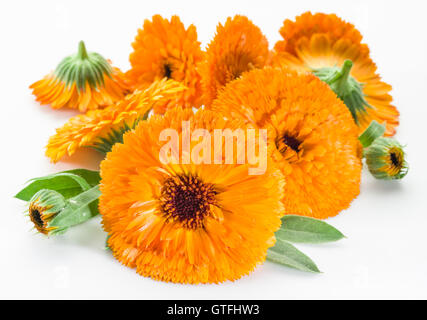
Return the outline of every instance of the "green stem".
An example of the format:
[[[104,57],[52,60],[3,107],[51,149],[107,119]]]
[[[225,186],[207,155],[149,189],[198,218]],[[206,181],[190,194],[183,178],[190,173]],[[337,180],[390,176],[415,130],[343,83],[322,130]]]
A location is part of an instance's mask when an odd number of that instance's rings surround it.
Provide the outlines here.
[[[379,124],[376,120],[372,120],[370,124],[365,130],[358,138],[364,148],[366,148],[370,146],[377,138],[381,137],[385,133],[386,129],[385,125],[383,125]]]
[[[88,54],[84,43],[85,42],[81,41],[79,43],[77,57],[83,60],[88,58]]]
[[[96,185],[90,189],[81,193],[74,197],[67,200],[72,204],[70,205],[75,205],[76,203],[80,205],[87,205],[99,198],[101,194],[100,190],[99,189],[99,185]]]
[[[336,81],[336,89],[341,93],[344,88],[344,87],[348,85],[348,81],[353,64],[351,60],[345,60],[342,67],[337,76],[334,82]]]

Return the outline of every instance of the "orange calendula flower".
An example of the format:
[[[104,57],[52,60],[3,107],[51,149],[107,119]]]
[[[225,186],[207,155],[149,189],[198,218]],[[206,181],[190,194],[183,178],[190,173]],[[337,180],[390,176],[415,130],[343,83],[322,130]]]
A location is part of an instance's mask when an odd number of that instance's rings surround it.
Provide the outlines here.
[[[317,13],[313,15],[311,12],[306,12],[301,15],[296,17],[294,21],[288,19],[284,21],[283,25],[279,32],[285,40],[279,41],[275,44],[275,50],[278,52],[288,52],[294,55],[297,54],[298,43],[300,39],[305,37],[309,39],[316,34],[326,34],[330,40],[334,43],[342,39],[348,39],[351,43],[360,44],[362,40],[362,35],[355,27],[353,24],[344,21],[335,14],[331,14]],[[364,45],[362,50],[369,52],[368,46]]]
[[[316,14],[306,13],[299,17],[293,22],[289,20],[285,21],[281,33],[285,40],[277,42],[275,49],[277,54],[273,60],[273,65],[285,66],[296,70],[312,72],[323,81],[330,85],[332,89],[344,102],[349,109],[361,133],[368,127],[372,120],[376,120],[380,123],[386,122],[386,135],[393,136],[399,123],[399,113],[392,103],[390,92],[392,88],[389,84],[383,82],[377,72],[377,67],[369,56],[369,50],[366,44],[361,44],[361,35],[352,25],[340,19],[334,15]]]
[[[125,132],[134,128],[139,121],[147,118],[148,112],[158,104],[165,106],[172,104],[176,97],[185,88],[180,84],[172,80],[163,79],[155,82],[145,90],[137,90],[120,101],[106,108],[97,110],[90,110],[85,114],[74,116],[63,126],[56,130],[56,134],[50,137],[47,147],[46,154],[54,163],[60,160],[65,154],[72,155],[78,148],[85,147],[92,147],[104,153],[109,152],[114,144],[118,142],[122,142],[122,137]]]
[[[53,109],[58,109],[63,107],[77,109],[82,111],[98,109],[114,103],[120,100],[129,92],[129,88],[124,79],[124,75],[118,68],[112,67],[110,63],[100,55],[94,52],[87,52],[83,41],[80,41],[78,53],[65,58],[57,67],[54,72],[46,76],[41,80],[34,83],[30,86],[37,100],[42,104],[50,104]]]
[[[349,206],[351,202],[359,193],[361,169],[361,161],[357,154],[358,152],[357,128],[347,108],[325,84],[312,74],[299,74],[294,71],[267,67],[261,70],[255,70],[245,74],[242,78],[229,83],[214,102],[213,111],[221,112],[229,119],[241,118],[257,126],[268,130],[268,143],[272,158],[285,175],[284,202],[286,213],[322,218],[333,216]]]
[[[230,81],[235,79],[245,72],[257,68],[261,68],[265,66],[269,58],[269,54],[268,41],[259,28],[255,25],[245,16],[236,15],[234,18],[229,17],[224,25],[218,24],[216,34],[206,50],[206,59],[200,66],[200,72],[202,76],[202,84],[204,91],[204,101],[205,105],[210,106],[217,95],[218,91]]]
[[[128,267],[135,268],[139,274],[158,280],[182,283],[215,283],[237,279],[251,272],[257,265],[265,260],[267,249],[276,243],[274,233],[281,225],[280,218],[283,214],[283,175],[272,165],[268,165],[265,173],[261,175],[248,175],[248,164],[193,164],[167,164],[159,155],[165,142],[160,142],[159,138],[164,129],[176,130],[181,144],[186,133],[202,128],[211,133],[215,130],[245,128],[242,121],[234,120],[228,121],[212,111],[200,110],[194,115],[191,109],[174,108],[170,110],[163,116],[155,115],[148,120],[140,123],[135,130],[124,134],[124,144],[116,144],[101,165],[101,194],[99,206],[104,228],[109,234],[108,246],[119,261]],[[189,128],[185,129],[183,121],[190,121]],[[214,154],[213,144],[209,144],[209,149]]]
[[[197,33],[195,25],[190,25],[186,30],[178,16],[174,16],[169,20],[163,18],[159,15],[154,15],[151,21],[145,19],[143,29],[139,29],[135,40],[132,44],[134,50],[130,55],[131,69],[125,74],[132,85],[138,88],[143,88],[149,85],[154,81],[164,78],[172,79],[182,83],[188,88],[180,94],[178,102],[185,107],[199,107],[201,104],[201,91],[200,76],[196,70],[196,66],[203,58],[200,43],[197,39]],[[156,109],[156,113],[162,113],[166,110],[159,105]]]

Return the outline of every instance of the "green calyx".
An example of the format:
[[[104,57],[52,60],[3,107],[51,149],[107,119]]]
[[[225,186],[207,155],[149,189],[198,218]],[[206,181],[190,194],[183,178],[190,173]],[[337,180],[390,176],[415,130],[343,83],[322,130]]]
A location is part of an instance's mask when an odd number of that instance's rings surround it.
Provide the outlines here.
[[[406,160],[406,156],[403,150],[403,146],[399,142],[392,138],[380,137],[375,140],[369,147],[364,150],[364,154],[368,168],[371,173],[375,178],[383,180],[394,180],[401,179],[406,176],[409,168]]]
[[[383,125],[379,124],[376,120],[372,120],[370,124],[365,130],[358,138],[364,148],[366,148],[370,146],[377,138],[381,137],[385,133],[386,129],[385,125]]]
[[[55,71],[55,76],[65,83],[70,87],[75,83],[79,91],[84,91],[87,83],[89,84],[91,88],[95,88],[104,86],[104,77],[106,76],[111,77],[112,68],[105,58],[103,58],[100,54],[93,52],[87,52],[84,42],[80,40],[78,52],[63,59],[57,67]]]
[[[129,125],[127,122],[123,122],[118,128],[112,128],[108,134],[104,137],[101,137],[96,141],[90,147],[105,155],[112,150],[113,146],[117,143],[123,143],[123,138],[124,134],[136,128],[137,124],[141,121],[148,119],[148,111],[144,116],[140,117],[133,121],[133,123]]]
[[[349,74],[353,65],[352,61],[346,60],[343,64],[342,68],[334,67],[327,67],[313,70],[313,73],[321,80],[329,85],[330,87],[345,104],[351,113],[356,124],[359,125],[358,117],[366,113],[366,108],[372,108],[365,99],[362,89],[363,89],[362,85]]]

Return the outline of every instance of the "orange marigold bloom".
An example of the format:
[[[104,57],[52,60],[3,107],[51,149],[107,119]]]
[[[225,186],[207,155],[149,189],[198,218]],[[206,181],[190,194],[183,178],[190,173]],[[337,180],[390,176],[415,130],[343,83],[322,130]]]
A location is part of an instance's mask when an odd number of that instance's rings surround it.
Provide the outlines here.
[[[294,21],[287,19],[284,22],[282,27],[279,31],[284,40],[278,41],[275,45],[275,50],[278,52],[288,52],[296,56],[299,39],[304,38],[304,37],[309,39],[316,34],[327,34],[332,43],[334,43],[341,39],[347,39],[352,43],[356,43],[360,44],[362,40],[362,34],[356,29],[354,25],[343,20],[334,14],[315,13],[314,15],[310,12],[306,12],[301,15],[296,17]],[[363,45],[362,51],[370,52],[367,45]]]
[[[269,58],[269,54],[268,41],[259,28],[255,25],[245,16],[236,15],[234,18],[229,17],[224,25],[218,24],[216,34],[206,50],[206,57],[204,61],[200,66],[200,72],[202,76],[202,84],[204,91],[204,101],[205,105],[210,106],[217,95],[218,91],[230,81],[238,77],[245,72],[257,68],[261,68],[265,66]]]
[[[261,128],[268,129],[268,146],[272,149],[271,156],[286,177],[283,200],[287,214],[296,214],[320,218],[332,217],[349,206],[351,202],[359,193],[361,169],[361,161],[357,154],[358,145],[357,128],[347,108],[325,84],[312,74],[299,74],[294,71],[267,67],[262,70],[254,70],[227,85],[214,102],[213,111],[221,112],[228,118],[233,119],[240,118]]]
[[[169,20],[163,18],[159,15],[154,15],[151,21],[147,19],[144,23],[143,29],[139,29],[135,40],[132,44],[134,50],[130,55],[130,62],[132,67],[126,74],[131,84],[139,88],[148,86],[154,81],[165,77],[182,83],[188,88],[180,94],[179,101],[180,105],[187,107],[199,107],[201,104],[201,91],[200,76],[196,69],[196,65],[202,60],[203,56],[197,36],[196,26],[190,25],[186,30],[178,16],[174,16]],[[162,114],[166,109],[159,106],[155,111]]]
[[[280,34],[286,39],[277,43],[275,49],[277,54],[273,60],[273,65],[285,66],[296,70],[312,72],[328,84],[347,105],[359,127],[360,134],[368,127],[372,120],[376,120],[381,123],[386,122],[386,135],[391,136],[395,134],[399,121],[399,111],[392,105],[391,86],[381,80],[375,64],[369,56],[369,50],[366,44],[360,43],[361,35],[352,25],[340,19],[334,15],[316,14],[307,13],[297,18],[295,22],[286,20]],[[352,64],[344,65],[345,60],[350,60]]]
[[[50,104],[53,109],[66,108],[78,109],[83,112],[87,110],[92,110],[105,107],[120,100],[129,92],[129,88],[124,78],[124,74],[117,68],[111,66],[111,62],[106,60],[99,54],[92,52],[87,52],[83,42],[80,41],[78,53],[68,57],[63,60],[54,71],[30,86],[37,100],[42,104]]]
[[[181,84],[172,80],[163,79],[155,82],[145,90],[136,90],[117,103],[110,106],[104,109],[95,110],[91,110],[84,114],[78,115],[70,118],[66,124],[56,130],[56,134],[50,137],[46,150],[46,155],[54,162],[60,160],[65,154],[72,155],[79,147],[93,147],[106,154],[116,142],[122,142],[122,137],[125,132],[134,128],[138,122],[148,116],[148,112],[158,104],[165,106],[172,104],[176,97],[184,88]]]
[[[248,175],[248,164],[166,164],[158,159],[163,143],[158,140],[163,129],[175,129],[181,138],[184,131],[181,121],[190,121],[190,130],[202,128],[212,133],[214,129],[229,129],[244,128],[243,122],[236,120],[226,121],[223,117],[208,110],[198,110],[195,116],[190,109],[175,108],[170,110],[163,116],[155,115],[148,120],[140,123],[135,130],[125,134],[123,144],[116,144],[101,165],[101,194],[99,206],[104,228],[109,234],[108,245],[117,259],[126,266],[136,269],[139,274],[158,280],[182,283],[215,283],[237,279],[251,272],[257,265],[265,260],[267,249],[276,243],[274,234],[281,224],[280,218],[283,214],[283,205],[280,201],[283,195],[283,175],[270,164],[263,175]]]

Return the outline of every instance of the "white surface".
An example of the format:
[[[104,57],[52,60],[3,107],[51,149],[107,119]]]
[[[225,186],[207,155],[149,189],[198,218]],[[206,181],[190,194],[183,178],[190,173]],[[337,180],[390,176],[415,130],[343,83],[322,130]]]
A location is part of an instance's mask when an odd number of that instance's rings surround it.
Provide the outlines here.
[[[307,298],[427,298],[427,212],[426,208],[427,176],[426,166],[427,92],[427,24],[425,1],[247,1],[93,1],[0,1],[1,58],[0,81],[1,126],[0,189],[1,202],[0,233],[0,298],[147,298],[151,299],[196,298],[274,299]],[[397,138],[408,147],[410,170],[403,182],[376,182],[365,170],[360,195],[347,211],[328,221],[345,233],[348,239],[333,244],[299,247],[313,259],[324,273],[317,275],[303,273],[266,262],[251,275],[233,283],[194,286],[161,283],[137,275],[134,270],[122,266],[103,250],[105,235],[97,220],[77,228],[60,237],[47,239],[30,231],[31,225],[23,214],[24,203],[12,198],[27,179],[75,167],[95,168],[100,158],[96,153],[86,152],[54,166],[44,156],[44,147],[50,135],[75,112],[55,111],[35,103],[28,86],[55,67],[61,58],[75,51],[79,40],[84,39],[89,50],[100,52],[124,70],[129,67],[128,58],[134,36],[144,20],[157,12],[168,17],[176,12],[186,24],[195,23],[203,47],[213,38],[217,23],[236,13],[245,14],[264,31],[272,46],[280,37],[278,31],[285,18],[291,18],[307,10],[336,13],[357,26],[369,45],[383,79],[393,85],[393,96],[402,116]]]

